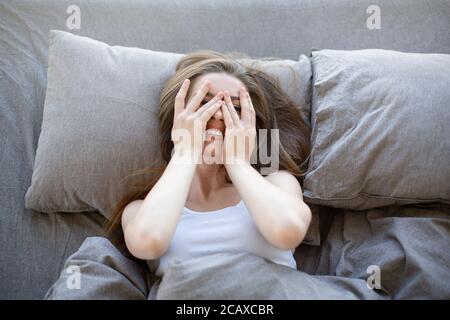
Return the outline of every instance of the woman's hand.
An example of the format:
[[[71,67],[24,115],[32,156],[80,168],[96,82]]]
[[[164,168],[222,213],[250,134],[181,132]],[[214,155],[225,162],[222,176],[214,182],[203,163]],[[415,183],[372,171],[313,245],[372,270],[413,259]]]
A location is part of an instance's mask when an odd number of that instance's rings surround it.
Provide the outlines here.
[[[241,108],[241,115],[240,117],[232,102],[228,91],[224,91],[225,103],[221,108],[226,128],[225,132],[223,157],[225,168],[229,165],[235,164],[250,163],[251,156],[255,147],[256,133],[256,119],[255,112],[249,93],[242,87],[239,91],[240,104]]]
[[[194,156],[194,161],[198,162],[202,154],[203,148],[204,136],[207,122],[222,105],[223,91],[218,92],[216,96],[199,108],[200,104],[204,99],[210,88],[210,81],[206,80],[201,86],[198,92],[194,95],[189,103],[185,106],[185,100],[190,84],[190,80],[186,79],[183,83],[175,99],[174,116],[173,127],[171,133],[171,137],[174,144],[174,151],[180,154],[190,156]]]

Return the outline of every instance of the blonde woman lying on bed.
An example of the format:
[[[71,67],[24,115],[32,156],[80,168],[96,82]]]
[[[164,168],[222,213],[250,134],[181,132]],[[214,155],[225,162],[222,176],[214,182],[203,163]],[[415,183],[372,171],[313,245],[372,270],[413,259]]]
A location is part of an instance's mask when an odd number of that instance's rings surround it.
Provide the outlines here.
[[[297,178],[304,175],[300,168],[309,155],[309,130],[300,115],[299,110],[291,100],[267,74],[241,64],[230,56],[207,50],[195,52],[187,55],[178,63],[175,74],[166,84],[161,94],[159,114],[162,156],[166,164],[145,187],[124,198],[118,205],[109,226],[109,230],[121,223],[126,247],[135,258],[149,261],[159,259],[156,275],[161,277],[174,259],[183,260],[193,257],[223,252],[249,252],[295,269],[294,251],[304,238],[311,220],[311,211],[303,201],[302,190]],[[263,167],[259,161],[251,161],[259,147],[256,137],[260,129],[268,129],[267,138],[271,144],[279,143],[278,171],[264,176],[260,173]],[[274,139],[269,131],[275,128],[279,129],[279,139]],[[146,172],[156,172],[151,168]]]

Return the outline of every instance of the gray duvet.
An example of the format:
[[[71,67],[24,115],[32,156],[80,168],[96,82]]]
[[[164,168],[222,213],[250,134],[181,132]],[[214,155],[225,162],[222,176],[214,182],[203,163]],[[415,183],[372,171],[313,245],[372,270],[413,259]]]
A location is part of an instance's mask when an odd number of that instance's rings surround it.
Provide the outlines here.
[[[80,249],[67,260],[60,277],[47,293],[45,299],[181,299],[342,299],[354,299],[358,298],[381,299],[389,297],[385,292],[369,290],[364,279],[344,278],[333,276],[312,276],[272,262],[249,253],[224,253],[189,259],[185,261],[175,261],[162,279],[152,277],[149,270],[142,268],[121,254],[107,239],[99,237],[86,238]],[[79,280],[77,287],[74,278],[73,265],[78,267]]]
[[[339,212],[323,218],[329,221],[330,228],[319,251],[314,251],[310,246],[300,246],[296,253],[297,259],[310,261],[309,272],[293,270],[248,253],[224,253],[174,262],[162,279],[154,275],[148,268],[127,258],[105,238],[99,237],[87,238],[79,250],[69,257],[59,278],[46,295],[46,299],[433,299],[450,299],[450,283],[448,279],[450,259],[447,253],[450,243],[448,235],[450,229],[449,208],[428,208],[409,207],[369,210],[366,215],[349,212]],[[80,281],[79,290],[68,286],[73,274],[66,271],[68,266],[79,266]],[[379,282],[374,280],[377,274]]]

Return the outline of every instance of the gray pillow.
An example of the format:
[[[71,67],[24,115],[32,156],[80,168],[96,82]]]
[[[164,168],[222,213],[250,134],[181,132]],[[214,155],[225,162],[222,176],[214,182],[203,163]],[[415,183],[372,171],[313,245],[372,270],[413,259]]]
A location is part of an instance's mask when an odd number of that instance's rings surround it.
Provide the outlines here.
[[[313,51],[311,60],[313,69],[313,92],[311,112],[312,133],[311,138],[312,148],[308,171],[304,181],[304,196],[310,203],[359,210],[397,204],[408,204],[434,202],[450,203],[450,55],[436,54],[407,53],[384,50],[369,49],[352,51],[328,50]]]
[[[133,171],[159,162],[159,132],[157,115],[160,93],[165,83],[174,72],[176,64],[183,55],[179,54],[116,46],[110,46],[103,42],[61,31],[50,30],[47,87],[42,126],[37,148],[31,184],[25,196],[25,204],[27,208],[45,212],[76,212],[97,210],[109,219],[110,209],[127,190],[127,183],[118,183]],[[298,85],[304,94],[289,87],[285,89],[302,108],[308,108],[308,93],[311,74],[311,66],[308,57],[302,56],[299,61],[262,61],[257,63],[278,79],[282,86],[300,80]],[[304,110],[301,115],[307,116],[310,111]]]

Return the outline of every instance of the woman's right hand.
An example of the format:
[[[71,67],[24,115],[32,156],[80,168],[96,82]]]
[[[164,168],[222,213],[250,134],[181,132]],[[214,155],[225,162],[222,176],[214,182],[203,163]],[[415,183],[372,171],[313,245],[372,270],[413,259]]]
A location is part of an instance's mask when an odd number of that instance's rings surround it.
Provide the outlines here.
[[[201,107],[199,107],[201,103],[204,99],[210,88],[210,80],[204,81],[198,91],[187,105],[185,100],[190,84],[190,80],[186,78],[175,98],[174,116],[173,127],[171,133],[171,138],[174,144],[174,152],[182,155],[193,156],[197,162],[202,154],[203,148],[204,136],[207,122],[222,105],[223,92],[221,91],[213,98]]]

